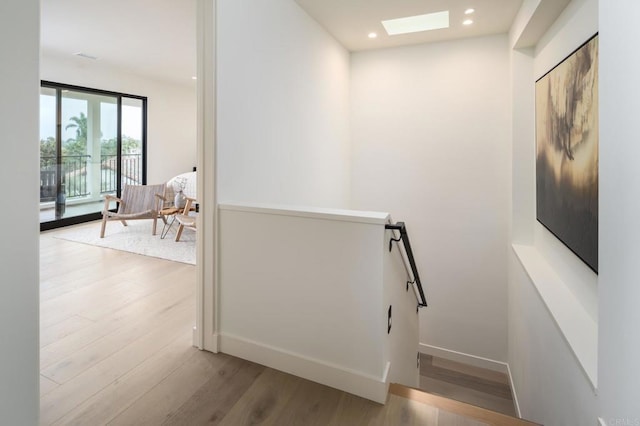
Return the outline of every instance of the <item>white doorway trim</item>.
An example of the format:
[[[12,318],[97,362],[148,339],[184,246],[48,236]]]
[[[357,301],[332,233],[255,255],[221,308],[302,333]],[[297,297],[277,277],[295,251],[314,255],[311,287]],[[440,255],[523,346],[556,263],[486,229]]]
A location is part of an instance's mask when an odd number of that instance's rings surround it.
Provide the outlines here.
[[[217,289],[217,237],[218,233],[216,181],[216,42],[215,34],[216,0],[197,0],[197,128],[197,144],[198,198],[201,202],[197,225],[198,229],[197,248],[196,321],[192,343],[198,348],[214,352],[218,351]]]

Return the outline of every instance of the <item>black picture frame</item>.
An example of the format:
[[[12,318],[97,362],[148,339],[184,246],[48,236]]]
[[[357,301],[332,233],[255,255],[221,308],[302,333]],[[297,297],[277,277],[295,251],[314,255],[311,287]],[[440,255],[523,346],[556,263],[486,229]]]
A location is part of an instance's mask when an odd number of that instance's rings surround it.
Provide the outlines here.
[[[561,241],[597,274],[598,268],[598,119],[598,34],[596,34],[535,82],[536,148],[536,219]]]

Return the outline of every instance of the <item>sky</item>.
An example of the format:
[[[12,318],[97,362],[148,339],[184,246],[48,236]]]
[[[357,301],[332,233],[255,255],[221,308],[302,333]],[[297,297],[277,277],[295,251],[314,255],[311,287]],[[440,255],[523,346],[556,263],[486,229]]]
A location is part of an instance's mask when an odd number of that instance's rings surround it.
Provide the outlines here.
[[[65,141],[76,136],[76,132],[75,128],[65,129],[66,126],[71,123],[70,118],[76,116],[78,118],[81,112],[87,115],[87,110],[88,104],[87,100],[64,97],[63,93],[62,106],[62,139]],[[55,97],[50,95],[40,94],[40,140],[50,137],[55,137],[55,119],[56,115],[55,102]],[[123,104],[123,117],[122,121],[123,131],[123,135],[142,140],[142,131],[141,106],[131,106]],[[111,102],[100,102],[101,127],[102,139],[112,139],[116,137],[117,129],[117,108],[115,103]]]

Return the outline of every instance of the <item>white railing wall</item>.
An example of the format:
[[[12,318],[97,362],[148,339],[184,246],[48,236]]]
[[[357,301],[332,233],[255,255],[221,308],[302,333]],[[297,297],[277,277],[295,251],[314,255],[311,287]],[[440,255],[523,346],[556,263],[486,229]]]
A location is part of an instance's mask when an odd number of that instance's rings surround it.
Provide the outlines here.
[[[391,361],[391,369],[389,376],[389,383],[398,383],[415,388],[419,388],[419,374],[418,353],[419,339],[418,294],[416,290],[414,277],[402,241],[393,242],[389,252],[389,242],[391,238],[398,239],[400,232],[388,230],[385,233],[385,247],[383,259],[384,286],[386,305],[392,305],[392,328],[387,337],[388,357]],[[387,223],[392,224],[392,219],[388,218]]]
[[[218,302],[219,324],[219,351],[246,359],[361,396],[381,403],[385,402],[389,383],[394,382],[417,387],[419,374],[417,366],[418,322],[415,297],[412,291],[406,291],[407,272],[395,242],[393,252],[388,251],[389,239],[392,234],[383,227],[390,217],[387,213],[361,212],[338,210],[226,204],[220,206],[219,295]],[[393,305],[391,334],[387,334],[387,317],[389,305]]]

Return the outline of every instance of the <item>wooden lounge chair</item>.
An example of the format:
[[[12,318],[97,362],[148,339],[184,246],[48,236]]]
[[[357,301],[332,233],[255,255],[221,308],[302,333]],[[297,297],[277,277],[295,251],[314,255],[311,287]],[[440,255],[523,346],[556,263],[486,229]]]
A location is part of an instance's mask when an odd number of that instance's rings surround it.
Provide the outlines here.
[[[125,185],[123,189],[121,199],[112,195],[106,195],[105,200],[100,237],[104,238],[107,221],[117,220],[122,222],[123,226],[127,226],[126,220],[132,220],[149,219],[153,220],[152,235],[156,235],[156,231],[157,221],[161,204],[161,198],[156,195],[164,195],[165,188],[165,184],[159,184],[155,185]],[[117,201],[119,204],[117,212],[113,212],[109,211],[110,201]]]
[[[196,200],[190,197],[186,197],[186,203],[184,209],[181,213],[176,215],[176,220],[178,221],[179,225],[176,235],[175,241],[177,242],[180,240],[182,233],[185,228],[190,229],[196,231],[196,217],[189,215],[193,204]]]

